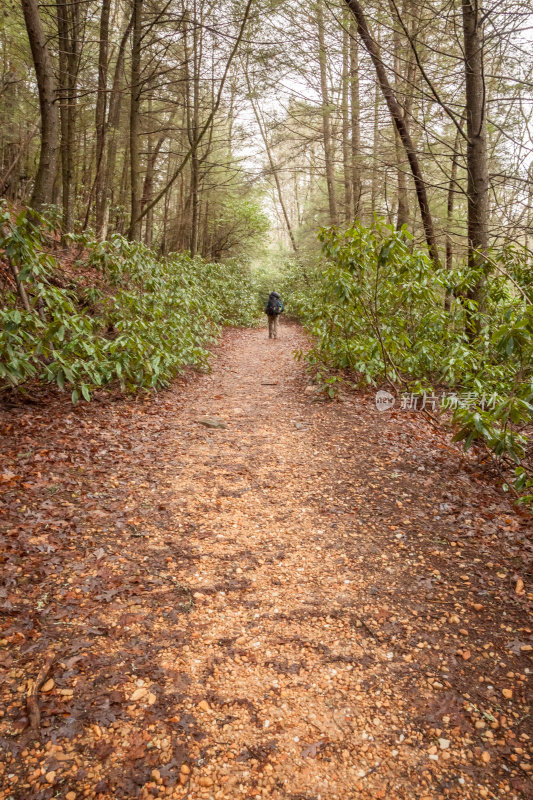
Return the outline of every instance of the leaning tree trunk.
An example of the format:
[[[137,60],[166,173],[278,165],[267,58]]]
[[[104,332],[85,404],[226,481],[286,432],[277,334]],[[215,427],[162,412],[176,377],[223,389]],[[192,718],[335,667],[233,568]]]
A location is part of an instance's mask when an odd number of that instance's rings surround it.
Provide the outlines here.
[[[431,256],[435,264],[439,263],[438,249],[431,212],[427,195],[426,185],[416,149],[404,120],[403,111],[388,80],[385,68],[378,45],[370,33],[364,12],[359,0],[345,0],[356,20],[359,35],[372,60],[382,93],[386,101],[390,113],[396,127],[407,156],[413,177],[427,245]]]
[[[482,10],[477,0],[462,0],[467,130],[467,196],[468,260],[469,266],[477,275],[473,284],[467,294],[467,298],[475,302],[479,311],[483,311],[486,275],[485,270],[485,257],[488,246],[489,180],[487,150],[486,115],[486,92],[484,78],[483,55],[484,41],[482,23]],[[470,335],[474,335],[479,329],[479,320],[473,321],[471,312],[467,309],[468,318],[467,323]]]
[[[298,253],[298,248],[291,223],[290,218],[284,198],[279,177],[279,168],[275,163],[270,145],[260,111],[254,101],[252,88],[250,82],[248,64],[246,64],[244,69],[250,101],[263,142],[267,156],[271,172],[276,186],[278,201],[282,211],[283,217],[292,248],[295,253]]]
[[[39,97],[41,124],[41,130],[39,164],[30,204],[33,209],[39,211],[47,204],[51,203],[56,169],[59,132],[59,120],[55,92],[54,73],[47,42],[39,12],[37,0],[22,0],[22,7],[36,75]]]

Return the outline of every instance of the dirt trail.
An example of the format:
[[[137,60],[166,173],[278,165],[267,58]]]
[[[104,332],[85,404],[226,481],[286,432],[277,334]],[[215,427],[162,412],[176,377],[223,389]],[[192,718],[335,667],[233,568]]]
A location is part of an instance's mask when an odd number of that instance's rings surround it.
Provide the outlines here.
[[[18,610],[21,629],[11,619],[3,629],[6,674],[0,723],[5,789],[0,798],[76,798],[167,797],[200,800],[261,797],[298,800],[347,800],[351,798],[525,798],[531,796],[530,723],[527,689],[531,636],[526,613],[527,595],[515,582],[523,577],[528,517],[515,514],[506,499],[415,413],[377,413],[372,397],[354,396],[341,403],[324,402],[309,391],[305,372],[290,353],[306,344],[298,327],[283,326],[280,340],[268,341],[264,330],[227,332],[212,372],[142,404],[125,402],[73,410],[62,404],[63,424],[53,428],[48,414],[9,413],[17,448],[36,437],[47,445],[48,472],[59,488],[39,518],[30,499],[23,513],[8,495],[6,517],[18,514],[24,552],[8,548],[7,564],[28,577],[21,592],[8,582],[5,615]],[[42,742],[34,743],[27,726],[24,681],[35,676],[50,652],[55,658],[46,678],[55,681],[39,698]],[[208,429],[197,421],[206,415],[224,419],[228,428]]]

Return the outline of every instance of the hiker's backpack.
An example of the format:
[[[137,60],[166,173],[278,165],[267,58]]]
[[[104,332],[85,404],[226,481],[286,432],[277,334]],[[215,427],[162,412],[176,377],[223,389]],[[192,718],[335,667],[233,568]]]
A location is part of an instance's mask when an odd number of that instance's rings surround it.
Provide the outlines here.
[[[283,309],[283,305],[278,295],[272,292],[268,300],[265,310],[265,313],[269,316],[276,316],[282,313]]]

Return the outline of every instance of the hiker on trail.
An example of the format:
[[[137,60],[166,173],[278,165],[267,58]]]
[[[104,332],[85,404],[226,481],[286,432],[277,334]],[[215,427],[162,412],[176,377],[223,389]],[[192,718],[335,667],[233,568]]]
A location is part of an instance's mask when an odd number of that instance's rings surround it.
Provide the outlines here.
[[[277,338],[278,322],[279,317],[284,310],[283,302],[281,300],[279,293],[272,291],[269,296],[267,303],[265,307],[265,312],[268,317],[268,322],[269,338]]]

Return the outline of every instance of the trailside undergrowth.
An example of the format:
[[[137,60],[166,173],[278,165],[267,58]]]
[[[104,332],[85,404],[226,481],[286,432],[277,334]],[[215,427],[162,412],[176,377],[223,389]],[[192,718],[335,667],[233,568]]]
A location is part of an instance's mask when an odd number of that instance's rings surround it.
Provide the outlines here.
[[[238,263],[214,264],[182,253],[160,257],[140,243],[133,243],[116,234],[103,243],[93,240],[88,236],[70,238],[83,256],[73,263],[65,282],[60,265],[47,245],[47,223],[43,218],[36,228],[23,211],[15,220],[4,207],[0,216],[0,253],[9,269],[0,310],[0,391],[22,386],[29,381],[52,383],[71,391],[74,403],[82,397],[89,401],[92,390],[117,382],[127,391],[164,386],[186,366],[207,367],[210,343],[215,341],[223,325],[248,325],[254,322],[256,300],[248,267]],[[28,302],[26,309],[15,279],[16,272]],[[87,271],[97,279],[87,281]]]
[[[533,419],[533,313],[531,272],[524,257],[515,251],[491,256],[486,288],[486,306],[482,315],[467,297],[468,287],[478,277],[462,265],[453,270],[437,269],[424,253],[414,248],[409,234],[377,221],[371,229],[358,224],[346,231],[326,228],[319,233],[325,259],[314,269],[308,269],[304,278],[301,268],[294,268],[284,288],[288,310],[296,313],[312,336],[314,345],[305,356],[318,381],[332,398],[343,380],[374,385],[390,384],[399,393],[448,396],[457,428],[455,439],[464,441],[465,447],[481,441],[497,456],[515,463],[515,488],[526,493],[528,501],[533,501],[531,474],[528,470],[528,431]],[[476,335],[469,334],[473,322],[479,324]],[[435,400],[425,408],[435,409]]]

